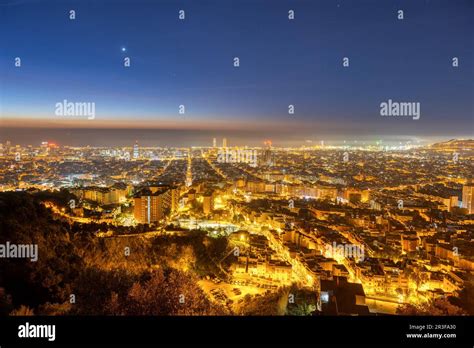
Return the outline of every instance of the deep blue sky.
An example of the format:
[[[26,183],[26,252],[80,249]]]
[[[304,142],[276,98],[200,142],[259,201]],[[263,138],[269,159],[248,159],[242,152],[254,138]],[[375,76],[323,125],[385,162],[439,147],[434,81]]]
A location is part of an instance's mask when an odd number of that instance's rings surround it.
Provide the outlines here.
[[[7,126],[104,127],[128,126],[137,127],[261,130],[284,137],[284,132],[291,130],[289,138],[327,135],[414,136],[468,136],[474,133],[474,68],[473,64],[474,34],[474,1],[450,0],[364,1],[276,0],[104,1],[0,0],[0,37],[1,117]],[[379,104],[386,99],[421,102],[421,118],[417,121],[399,118],[386,119],[379,115]],[[96,119],[92,121],[54,116],[54,104],[64,99],[96,103]],[[287,112],[288,104],[295,104],[296,114],[290,117]],[[350,68],[343,68],[341,63],[344,56],[350,57]],[[123,68],[124,56],[131,57],[132,67]],[[16,56],[22,58],[22,68],[15,68],[13,63]],[[451,58],[459,57],[460,67],[452,69]],[[289,22],[287,15],[289,9],[295,10],[296,19]],[[178,20],[178,9],[186,10],[186,20]],[[405,20],[397,20],[397,9],[404,9]],[[69,20],[69,9],[76,9],[76,21]],[[233,68],[234,56],[240,57],[241,68]],[[186,115],[178,115],[179,104],[186,105]]]

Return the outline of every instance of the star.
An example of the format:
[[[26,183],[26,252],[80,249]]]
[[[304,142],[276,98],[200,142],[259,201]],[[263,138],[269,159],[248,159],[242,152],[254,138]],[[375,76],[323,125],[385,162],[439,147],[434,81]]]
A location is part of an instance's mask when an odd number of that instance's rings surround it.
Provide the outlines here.
[[[127,50],[125,49],[127,48],[123,47],[121,48],[122,52],[125,52]]]

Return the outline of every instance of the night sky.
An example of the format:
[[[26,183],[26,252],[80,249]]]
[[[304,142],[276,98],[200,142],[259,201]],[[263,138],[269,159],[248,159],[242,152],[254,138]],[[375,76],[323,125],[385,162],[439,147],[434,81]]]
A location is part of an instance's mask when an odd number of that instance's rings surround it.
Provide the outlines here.
[[[226,136],[238,143],[260,143],[266,138],[273,138],[275,143],[302,142],[306,139],[384,139],[473,137],[474,129],[474,2],[469,0],[345,1],[251,0],[129,1],[68,1],[0,0],[0,121],[3,126],[0,139],[36,144],[42,140],[54,140],[64,143],[97,145],[129,142],[137,138],[154,143],[151,129],[157,129],[162,140],[167,128],[169,141],[156,142],[162,145],[203,145],[212,136]],[[380,103],[389,100],[421,103],[421,119],[380,117]],[[96,119],[55,115],[55,104],[65,99],[75,102],[95,102]],[[123,67],[123,57],[131,57],[131,68]],[[342,57],[350,57],[350,67],[342,67]],[[295,115],[288,115],[288,104],[295,104]],[[21,57],[22,67],[14,67],[14,57]],[[186,20],[178,20],[179,9],[185,10]],[[404,10],[404,20],[397,20],[397,9]],[[233,67],[233,57],[240,57],[240,68]],[[452,57],[459,57],[459,67],[452,68]],[[177,112],[181,103],[187,108],[184,116]],[[76,10],[76,20],[69,20],[70,9]],[[289,9],[295,10],[295,20],[288,20]],[[96,136],[92,137],[81,128],[93,129]],[[10,128],[29,127],[29,131]]]

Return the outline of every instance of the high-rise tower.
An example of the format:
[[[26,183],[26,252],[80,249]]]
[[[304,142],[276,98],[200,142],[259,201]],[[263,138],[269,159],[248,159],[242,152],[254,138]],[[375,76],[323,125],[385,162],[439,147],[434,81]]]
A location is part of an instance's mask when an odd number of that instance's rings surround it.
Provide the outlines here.
[[[138,141],[136,141],[133,147],[133,158],[136,159],[139,157],[139,148]]]
[[[467,181],[467,183],[463,186],[462,195],[462,206],[467,209],[469,214],[473,214],[474,212],[474,182],[472,179]]]

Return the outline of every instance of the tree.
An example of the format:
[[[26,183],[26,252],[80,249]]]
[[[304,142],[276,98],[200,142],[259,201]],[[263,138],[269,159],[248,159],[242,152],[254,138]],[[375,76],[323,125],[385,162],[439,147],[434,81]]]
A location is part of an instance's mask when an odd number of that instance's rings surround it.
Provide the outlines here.
[[[461,308],[450,303],[447,299],[440,298],[431,301],[427,304],[418,305],[408,304],[404,304],[398,307],[397,314],[403,315],[422,316],[447,316],[466,315],[467,313]]]
[[[109,301],[113,292],[117,293],[120,296],[126,296],[133,284],[141,279],[139,275],[132,274],[124,269],[103,270],[96,267],[90,267],[83,270],[73,284],[72,288],[72,292],[75,296],[76,302],[71,308],[70,314],[81,315],[105,315],[109,314],[103,304]]]
[[[13,310],[10,314],[10,316],[33,316],[34,314],[34,310],[24,305],[22,305],[18,308]]]
[[[7,294],[3,288],[0,288],[0,316],[7,316],[13,308],[12,303],[11,296]]]
[[[261,295],[257,295],[253,297],[248,296],[245,297],[243,303],[245,304],[239,309],[239,314],[245,316],[269,316],[284,315],[286,310],[286,306],[288,301],[288,290],[282,288],[275,292],[272,292]]]
[[[69,314],[72,308],[72,304],[68,302],[60,303],[50,303],[48,302],[44,304],[39,306],[37,312],[38,315],[55,316],[65,315]]]
[[[172,269],[164,270],[160,269],[152,273],[150,278],[144,282],[135,282],[131,287],[126,296],[122,298],[117,293],[112,293],[105,307],[111,312],[106,314],[115,315],[146,315],[150,316],[163,315],[222,315],[228,313],[222,306],[212,304],[202,290],[197,284],[197,279],[190,274],[177,270]]]

